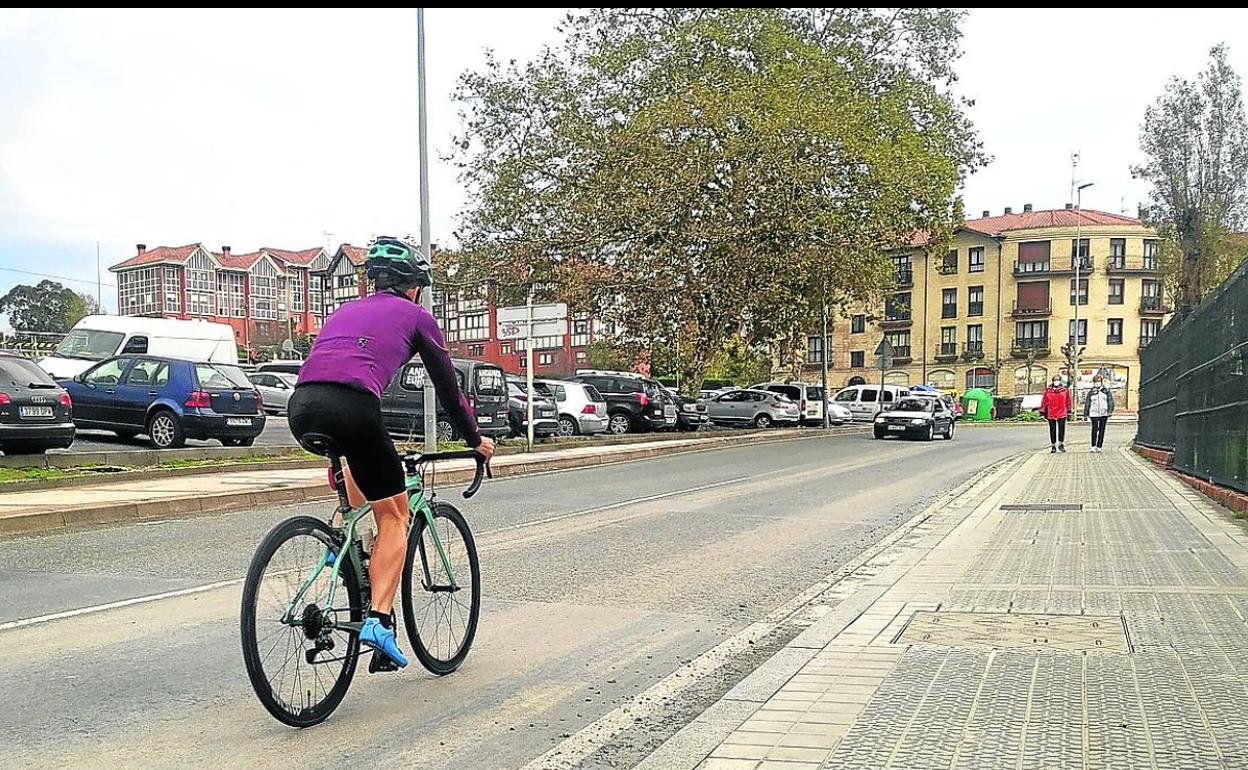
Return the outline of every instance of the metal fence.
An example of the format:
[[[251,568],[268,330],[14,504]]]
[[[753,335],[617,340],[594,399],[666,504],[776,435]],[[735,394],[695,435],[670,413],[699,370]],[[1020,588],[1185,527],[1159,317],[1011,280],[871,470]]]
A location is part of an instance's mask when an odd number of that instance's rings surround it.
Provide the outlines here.
[[[63,333],[51,333],[10,331],[0,333],[0,351],[29,358],[38,358],[50,355],[65,336]]]
[[[1241,266],[1192,312],[1172,320],[1152,343],[1141,351],[1141,373],[1138,442],[1144,445],[1172,451],[1174,466],[1185,473],[1248,492],[1248,361],[1248,260]]]

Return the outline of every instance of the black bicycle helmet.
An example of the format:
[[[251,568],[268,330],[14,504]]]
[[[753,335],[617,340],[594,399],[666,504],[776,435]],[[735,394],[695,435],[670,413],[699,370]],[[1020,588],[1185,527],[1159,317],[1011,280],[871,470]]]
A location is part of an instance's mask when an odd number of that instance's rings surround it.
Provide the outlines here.
[[[432,284],[431,267],[422,250],[405,239],[383,236],[373,239],[369,246],[365,266],[368,277],[374,280],[378,289],[405,289],[428,286]]]

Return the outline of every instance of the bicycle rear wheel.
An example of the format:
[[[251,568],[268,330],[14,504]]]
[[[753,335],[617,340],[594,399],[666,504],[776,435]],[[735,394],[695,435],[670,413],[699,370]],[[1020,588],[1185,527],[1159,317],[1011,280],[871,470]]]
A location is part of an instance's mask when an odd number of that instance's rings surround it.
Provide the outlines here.
[[[475,542],[464,517],[454,506],[444,502],[437,502],[432,505],[434,527],[445,552],[455,580],[453,589],[427,521],[421,516],[411,529],[401,585],[405,627],[416,656],[427,670],[438,675],[450,674],[458,668],[466,657],[474,640],[480,609],[480,572]]]
[[[353,678],[359,655],[359,635],[334,626],[337,622],[362,621],[364,611],[358,577],[350,560],[343,558],[333,605],[328,604],[331,569],[325,566],[312,582],[307,583],[331,547],[337,552],[329,525],[313,517],[295,517],[279,523],[262,541],[249,567],[242,595],[241,628],[243,656],[249,679],[261,703],[277,720],[294,727],[309,727],[326,719],[342,701]]]

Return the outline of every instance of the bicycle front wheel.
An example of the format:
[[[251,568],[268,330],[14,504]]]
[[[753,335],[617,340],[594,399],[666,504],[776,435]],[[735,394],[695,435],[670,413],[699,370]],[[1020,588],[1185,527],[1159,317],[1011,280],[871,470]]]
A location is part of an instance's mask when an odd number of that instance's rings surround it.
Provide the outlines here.
[[[474,639],[480,610],[479,562],[473,536],[462,514],[451,504],[439,501],[433,504],[433,529],[423,517],[419,517],[410,531],[407,556],[402,577],[403,614],[408,638],[418,659],[427,670],[438,675],[450,674],[460,666],[467,655]],[[451,575],[447,574],[442,552],[451,570]]]
[[[261,703],[277,720],[294,727],[309,727],[326,719],[342,701],[352,680],[358,660],[359,636],[338,627],[341,622],[362,622],[364,613],[358,577],[350,560],[343,558],[332,604],[329,600],[331,567],[322,567],[328,549],[337,550],[329,525],[306,515],[281,522],[265,536],[251,562],[243,589],[241,613],[241,632],[244,661],[252,685]]]

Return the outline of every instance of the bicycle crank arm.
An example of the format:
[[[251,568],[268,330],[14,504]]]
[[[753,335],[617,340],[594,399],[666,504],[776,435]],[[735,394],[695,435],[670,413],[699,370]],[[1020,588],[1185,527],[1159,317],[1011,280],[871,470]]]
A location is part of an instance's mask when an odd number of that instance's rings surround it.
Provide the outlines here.
[[[453,585],[430,585],[432,584],[422,582],[422,586],[425,591],[436,593],[453,593],[461,590],[459,586]]]

